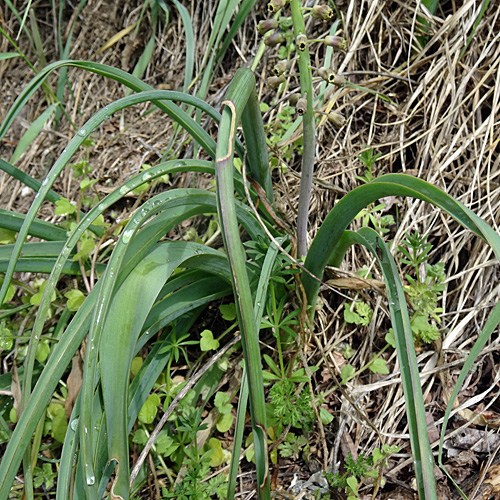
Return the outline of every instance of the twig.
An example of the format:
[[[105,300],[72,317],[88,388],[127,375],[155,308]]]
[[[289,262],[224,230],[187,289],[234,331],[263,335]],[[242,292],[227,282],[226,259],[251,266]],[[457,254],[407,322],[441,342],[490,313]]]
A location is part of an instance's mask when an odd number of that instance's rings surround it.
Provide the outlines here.
[[[151,434],[132,471],[130,477],[130,488],[131,488],[137,476],[139,471],[147,456],[151,448],[168,419],[174,410],[187,393],[198,381],[203,375],[210,368],[232,347],[241,340],[241,336],[238,335],[214,356],[193,376],[189,380],[183,388],[179,392],[174,399]]]

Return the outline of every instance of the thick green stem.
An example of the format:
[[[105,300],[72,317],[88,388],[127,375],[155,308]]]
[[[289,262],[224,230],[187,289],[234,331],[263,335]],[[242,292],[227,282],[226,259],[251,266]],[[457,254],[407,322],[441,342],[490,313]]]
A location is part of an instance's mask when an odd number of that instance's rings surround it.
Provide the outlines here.
[[[307,241],[308,219],[315,155],[315,129],[313,103],[313,94],[311,68],[309,49],[305,46],[302,51],[298,46],[300,81],[302,94],[307,100],[307,108],[302,118],[303,124],[303,149],[301,179],[298,210],[297,225],[298,257],[304,257],[307,253]],[[300,0],[290,0],[295,39],[301,35],[305,36],[305,27]]]

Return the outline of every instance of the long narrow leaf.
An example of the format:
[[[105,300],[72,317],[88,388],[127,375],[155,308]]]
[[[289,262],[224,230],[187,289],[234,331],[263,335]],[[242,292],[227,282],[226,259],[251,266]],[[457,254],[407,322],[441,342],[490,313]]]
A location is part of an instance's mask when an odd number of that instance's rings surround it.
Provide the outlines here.
[[[239,233],[234,197],[233,168],[233,152],[236,128],[251,91],[245,85],[241,85],[237,74],[229,88],[221,119],[217,145],[216,168],[218,210],[225,246],[231,266],[233,277],[233,291],[237,307],[238,319],[242,335],[242,342],[248,376],[250,395],[250,404],[257,470],[257,479],[259,498],[266,500],[270,498],[268,475],[265,398],[264,397],[261,359],[258,340],[258,328],[255,322],[255,315],[246,267],[246,257]],[[245,79],[245,74],[238,72]]]

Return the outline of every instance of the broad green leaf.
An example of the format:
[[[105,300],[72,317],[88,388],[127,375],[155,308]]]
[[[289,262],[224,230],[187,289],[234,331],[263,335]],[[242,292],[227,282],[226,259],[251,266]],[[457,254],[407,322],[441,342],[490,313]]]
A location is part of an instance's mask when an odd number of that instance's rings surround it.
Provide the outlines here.
[[[219,306],[219,309],[221,313],[222,317],[222,318],[228,321],[232,321],[236,319],[236,307],[234,303],[230,303],[232,304],[224,304]]]
[[[9,230],[1,228],[0,229],[0,245],[10,244],[15,242],[16,240],[16,232],[14,231]]]
[[[85,295],[79,290],[75,289],[67,292],[63,295],[68,299],[67,305],[69,310],[73,312],[77,311],[80,307],[85,299]]]
[[[205,352],[207,351],[214,350],[218,349],[219,345],[219,341],[215,339],[214,340],[213,333],[209,330],[206,329],[201,332],[200,347],[200,349]]]
[[[334,419],[334,417],[327,409],[322,406],[319,407],[319,412],[321,420],[323,424],[323,425],[327,425],[331,423]]]
[[[230,401],[230,397],[227,393],[221,392],[219,392],[215,395],[214,402],[215,405],[221,414],[227,414],[231,412],[233,407],[229,402]]]
[[[369,368],[373,373],[384,374],[389,374],[389,370],[387,366],[386,361],[381,358],[376,358],[369,364]]]
[[[40,304],[40,303],[44,294],[45,289],[47,285],[47,281],[43,281],[39,289],[39,291],[30,298],[30,303],[35,306],[41,305]],[[53,290],[50,301],[52,302],[56,300],[56,294]]]
[[[50,353],[50,347],[47,343],[43,342],[40,342],[37,347],[35,356],[36,360],[40,363],[44,363],[47,359]]]
[[[346,384],[349,379],[353,376],[355,372],[355,368],[352,365],[348,364],[341,368],[341,379],[342,383]]]
[[[68,426],[65,414],[65,409],[63,404],[57,403],[51,403],[48,408],[48,415],[50,415],[51,421],[51,436],[55,439],[61,443],[63,443],[65,438],[66,432]]]
[[[231,427],[234,420],[234,416],[230,413],[226,413],[219,416],[216,423],[216,427],[219,432],[223,433],[228,431]]]
[[[56,205],[55,213],[56,215],[65,216],[75,213],[76,209],[76,205],[65,198],[61,198],[60,200],[56,201],[55,205]]]
[[[161,402],[159,396],[154,393],[149,395],[142,407],[139,413],[138,417],[139,421],[145,424],[151,424],[155,419],[157,414],[158,408]]]
[[[210,456],[210,467],[217,467],[221,465],[224,461],[224,454],[220,440],[215,438],[209,438],[209,447],[212,451],[212,454]]]

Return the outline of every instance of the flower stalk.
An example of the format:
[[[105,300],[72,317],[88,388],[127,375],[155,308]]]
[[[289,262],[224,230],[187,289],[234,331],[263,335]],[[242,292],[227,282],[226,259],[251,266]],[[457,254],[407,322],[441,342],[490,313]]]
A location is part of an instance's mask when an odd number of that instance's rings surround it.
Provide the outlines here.
[[[303,149],[301,179],[297,221],[297,257],[301,258],[307,254],[307,242],[308,216],[315,158],[315,128],[313,104],[313,93],[310,56],[308,48],[305,25],[300,0],[290,0],[294,35],[297,42],[298,54],[298,61],[300,77],[301,94],[308,102],[302,115],[303,131]]]

